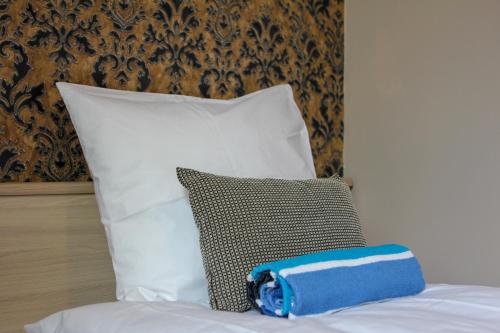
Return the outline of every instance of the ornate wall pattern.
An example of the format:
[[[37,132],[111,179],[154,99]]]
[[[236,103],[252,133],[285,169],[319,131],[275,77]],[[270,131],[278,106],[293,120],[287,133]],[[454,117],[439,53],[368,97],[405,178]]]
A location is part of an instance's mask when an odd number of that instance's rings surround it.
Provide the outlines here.
[[[0,181],[73,181],[90,179],[81,148],[67,112],[54,84],[63,81],[120,89],[180,94],[219,98],[230,98],[284,82],[290,83],[309,129],[318,175],[330,175],[336,172],[342,173],[343,121],[343,0],[149,0],[0,0]]]

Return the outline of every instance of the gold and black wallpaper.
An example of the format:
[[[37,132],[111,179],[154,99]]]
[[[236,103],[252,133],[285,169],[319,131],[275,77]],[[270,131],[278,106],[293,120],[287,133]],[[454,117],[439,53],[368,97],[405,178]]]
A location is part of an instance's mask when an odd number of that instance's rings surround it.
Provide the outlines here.
[[[308,126],[318,175],[324,176],[342,172],[343,128],[343,0],[150,0],[146,1],[124,0],[0,0],[0,181],[77,181],[90,179],[81,148],[67,112],[54,84],[63,81],[121,89],[179,94],[218,98],[231,98],[280,83],[289,83],[293,87],[296,100]]]

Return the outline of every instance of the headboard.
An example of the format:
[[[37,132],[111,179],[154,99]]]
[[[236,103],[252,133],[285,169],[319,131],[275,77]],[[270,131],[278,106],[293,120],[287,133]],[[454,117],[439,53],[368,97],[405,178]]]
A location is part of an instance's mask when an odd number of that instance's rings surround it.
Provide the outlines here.
[[[48,315],[61,310],[81,305],[115,300],[114,275],[103,228],[99,221],[92,183],[88,182],[61,182],[57,183],[8,183],[0,184],[0,333],[22,333],[24,324],[37,321]]]
[[[115,300],[115,280],[103,227],[99,221],[98,211],[92,182],[56,182],[50,183],[0,183],[0,333],[23,333],[23,325],[40,320],[46,316],[58,311],[82,305],[106,302]],[[346,183],[352,188],[352,179],[345,179]]]

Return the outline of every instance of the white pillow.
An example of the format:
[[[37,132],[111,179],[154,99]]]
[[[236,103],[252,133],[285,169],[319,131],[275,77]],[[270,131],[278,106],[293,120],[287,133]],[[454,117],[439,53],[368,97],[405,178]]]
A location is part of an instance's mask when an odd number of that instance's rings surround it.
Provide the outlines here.
[[[79,137],[93,179],[102,222],[105,226],[117,282],[117,299],[122,300],[183,300],[208,304],[207,285],[203,270],[197,232],[185,190],[176,179],[176,167],[180,166],[228,176],[247,177],[267,177],[293,179],[316,178],[307,130],[293,98],[292,89],[287,85],[280,85],[231,100],[219,100],[173,95],[121,91],[66,83],[57,83]]]

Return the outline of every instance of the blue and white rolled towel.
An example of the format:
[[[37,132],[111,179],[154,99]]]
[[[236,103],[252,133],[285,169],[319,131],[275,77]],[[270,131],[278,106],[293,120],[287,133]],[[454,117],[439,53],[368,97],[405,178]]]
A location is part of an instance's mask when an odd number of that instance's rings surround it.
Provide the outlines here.
[[[334,250],[315,253],[260,265],[254,268],[247,278],[247,291],[249,299],[256,308],[263,314],[293,319],[300,316],[311,316],[325,314],[337,311],[341,309],[365,303],[418,294],[425,288],[425,283],[420,266],[416,258],[408,248],[397,244],[379,246]]]

